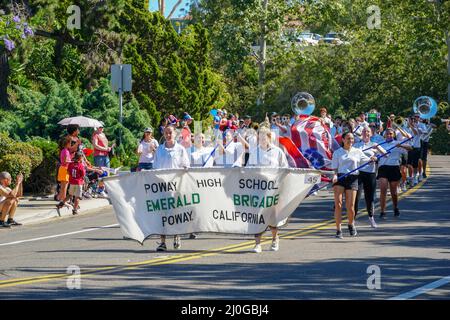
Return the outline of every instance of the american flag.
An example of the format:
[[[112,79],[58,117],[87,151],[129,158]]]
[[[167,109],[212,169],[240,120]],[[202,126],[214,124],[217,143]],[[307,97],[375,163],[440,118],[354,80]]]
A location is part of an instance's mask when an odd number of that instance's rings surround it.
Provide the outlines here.
[[[314,168],[319,169],[328,169],[331,164],[332,156],[333,152],[336,147],[333,142],[334,142],[329,129],[321,119],[315,116],[301,115],[299,120],[292,125],[291,132],[292,140],[296,146],[309,161]]]

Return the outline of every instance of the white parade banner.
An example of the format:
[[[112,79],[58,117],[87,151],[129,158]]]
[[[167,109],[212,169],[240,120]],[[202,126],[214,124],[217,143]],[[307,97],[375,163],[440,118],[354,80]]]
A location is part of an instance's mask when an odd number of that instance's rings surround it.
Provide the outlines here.
[[[197,168],[144,171],[111,177],[104,179],[110,198],[124,237],[143,243],[146,238],[152,235],[176,235],[206,232],[252,235],[264,232],[268,226],[279,226],[291,215],[315,184],[320,183],[320,171],[308,169],[284,168],[253,168]]]

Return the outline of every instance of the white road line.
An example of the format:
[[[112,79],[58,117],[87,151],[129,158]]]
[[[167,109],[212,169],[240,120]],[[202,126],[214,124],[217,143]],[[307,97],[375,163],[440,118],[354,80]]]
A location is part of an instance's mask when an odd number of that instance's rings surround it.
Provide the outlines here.
[[[25,240],[17,241],[6,243],[0,244],[0,247],[14,245],[23,243],[39,241],[41,240],[57,238],[66,236],[71,235],[77,234],[94,231],[102,229],[110,228],[115,227],[120,225],[118,224],[114,224],[112,225],[103,226],[101,227],[91,228],[84,230],[77,231],[61,234],[54,235],[43,237],[36,238]]]
[[[428,292],[447,284],[450,283],[450,276],[446,276],[446,277],[428,284],[419,288],[413,290],[399,295],[395,297],[388,299],[389,300],[406,300]]]

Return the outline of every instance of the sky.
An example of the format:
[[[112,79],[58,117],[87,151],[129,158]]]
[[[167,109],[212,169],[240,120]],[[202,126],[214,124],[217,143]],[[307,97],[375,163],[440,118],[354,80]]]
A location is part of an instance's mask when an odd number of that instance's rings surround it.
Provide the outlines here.
[[[183,0],[183,3],[179,6],[177,10],[174,14],[173,17],[180,17],[186,15],[179,10],[183,8],[188,9],[185,5],[189,3],[189,0]],[[166,9],[165,16],[167,17],[168,13],[169,14],[177,0],[166,0]],[[158,10],[158,0],[149,0],[150,6],[150,11],[154,11]]]

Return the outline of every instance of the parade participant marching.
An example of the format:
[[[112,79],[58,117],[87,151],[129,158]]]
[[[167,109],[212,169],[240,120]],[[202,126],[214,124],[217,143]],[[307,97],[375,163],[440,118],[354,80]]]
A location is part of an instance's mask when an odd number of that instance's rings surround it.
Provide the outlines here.
[[[409,178],[410,186],[414,186],[418,184],[419,166],[420,153],[421,141],[421,135],[425,133],[423,129],[418,125],[419,119],[419,114],[414,114],[414,116],[410,117],[408,124],[413,136],[412,145],[412,149],[408,153],[408,160],[407,160],[409,172]]]
[[[372,228],[376,228],[377,225],[374,219],[374,200],[376,189],[376,163],[372,163],[359,170],[358,187],[355,204],[355,217],[358,213],[358,206],[362,192],[364,191],[365,201],[369,217],[369,221]],[[362,141],[354,145],[355,148],[362,150],[367,157],[372,157],[379,153],[384,154],[387,152],[377,143],[371,141],[371,137],[372,131],[366,126],[362,131]]]
[[[218,138],[218,149],[215,153],[215,166],[222,166],[227,168],[234,167],[242,167],[244,160],[244,146],[242,142],[246,142],[240,135],[240,141],[235,143],[232,129],[225,132],[225,143],[221,137]]]
[[[272,132],[267,128],[261,128],[258,133],[258,146],[250,151],[250,157],[247,166],[267,167],[284,168],[289,167],[286,156],[282,150],[271,143],[272,139]],[[271,251],[278,251],[279,247],[278,227],[286,224],[287,220],[286,218],[276,226],[270,226],[272,234],[272,240]],[[255,247],[253,248],[253,252],[258,253],[262,253],[261,241],[262,233],[255,236]]]
[[[164,169],[187,168],[190,166],[190,161],[186,149],[175,141],[175,127],[169,124],[164,130],[165,143],[159,145],[156,151],[153,165],[154,169]],[[161,242],[155,251],[166,251],[167,249],[166,242],[165,244],[166,236],[161,234]],[[181,240],[179,235],[174,235],[174,249],[178,249],[181,248]]]
[[[425,119],[427,120],[423,120],[422,127],[423,125],[423,131],[427,132],[423,134],[421,138],[421,155],[420,159],[422,160],[422,173],[421,177],[423,178],[427,178],[426,172],[427,164],[427,160],[429,145],[429,140],[431,135],[433,131],[436,127],[436,125],[432,124],[429,119]]]
[[[188,149],[188,153],[190,160],[191,167],[213,167],[214,163],[214,158],[210,155],[214,148],[210,147],[205,147],[205,135],[202,133],[196,133],[194,139],[194,145]]]
[[[394,213],[397,218],[400,214],[398,207],[398,198],[397,189],[401,176],[400,169],[401,155],[407,153],[407,150],[412,150],[411,146],[404,144],[400,145],[398,141],[394,140],[395,136],[395,132],[391,127],[385,130],[385,138],[388,143],[383,146],[385,150],[389,150],[391,153],[379,159],[379,166],[377,179],[379,179],[380,187],[380,207],[381,211],[380,215],[380,219],[386,219],[386,212],[385,214],[386,205],[387,189],[389,185],[391,195],[394,208]]]
[[[154,156],[155,152],[159,145],[158,141],[153,138],[153,129],[149,127],[144,130],[144,134],[141,140],[137,150],[137,154],[139,155],[139,161],[137,171],[145,170],[151,170],[153,167]]]
[[[357,232],[354,223],[355,210],[354,212],[356,194],[358,189],[358,171],[349,174],[351,172],[356,169],[365,162],[372,161],[376,161],[376,157],[369,158],[359,149],[353,147],[355,139],[353,133],[349,132],[345,132],[342,137],[343,141],[343,147],[335,151],[333,154],[331,167],[336,173],[333,179],[333,184],[335,204],[336,238],[343,238],[341,227],[343,197],[345,193],[346,206],[348,219],[348,228],[351,236],[357,236]],[[346,174],[348,174],[345,178],[339,178]]]

